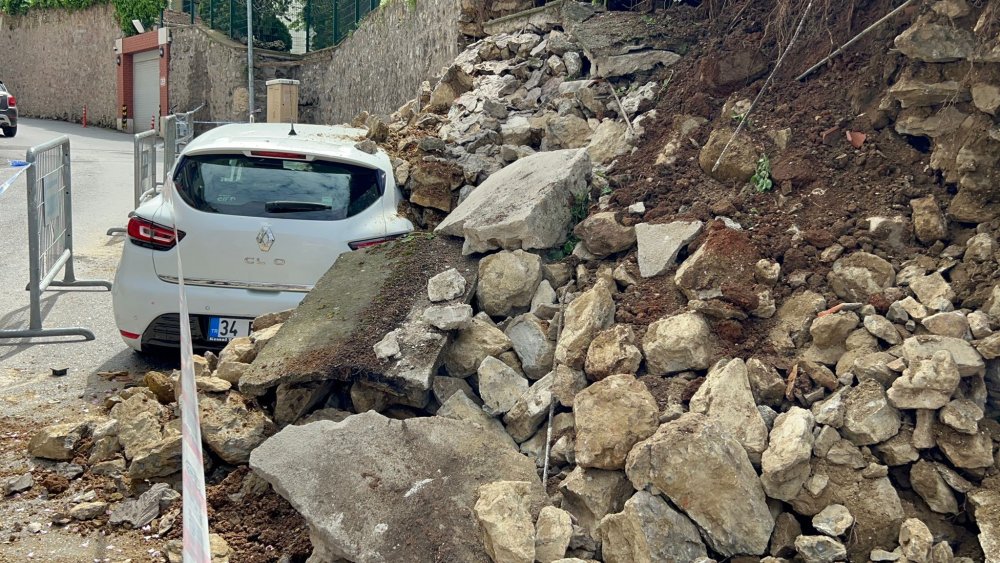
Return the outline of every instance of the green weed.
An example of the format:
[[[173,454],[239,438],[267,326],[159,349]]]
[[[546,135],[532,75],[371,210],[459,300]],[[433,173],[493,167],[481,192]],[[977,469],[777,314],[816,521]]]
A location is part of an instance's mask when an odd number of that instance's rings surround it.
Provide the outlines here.
[[[772,190],[773,184],[771,177],[771,166],[770,161],[767,155],[762,155],[757,161],[756,166],[756,170],[750,181],[751,183],[758,192],[766,192]]]

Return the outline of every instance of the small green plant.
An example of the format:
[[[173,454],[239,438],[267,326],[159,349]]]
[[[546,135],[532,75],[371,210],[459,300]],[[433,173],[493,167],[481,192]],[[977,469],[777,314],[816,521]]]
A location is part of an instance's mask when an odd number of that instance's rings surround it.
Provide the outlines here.
[[[744,127],[751,128],[753,124],[753,122],[747,118],[745,113],[741,113],[734,109],[731,115],[731,119],[738,124],[746,120]]]
[[[756,170],[750,181],[758,192],[766,192],[771,190],[773,185],[771,177],[771,165],[767,155],[763,155],[756,161]]]
[[[567,240],[560,248],[553,250],[550,254],[550,258],[557,261],[571,255],[575,247],[581,241],[573,232],[577,224],[587,218],[589,212],[590,198],[588,192],[574,196],[574,202],[571,208],[571,219],[568,227]]]
[[[649,15],[642,15],[641,20],[645,23],[649,25],[654,25],[656,22],[655,18]]]

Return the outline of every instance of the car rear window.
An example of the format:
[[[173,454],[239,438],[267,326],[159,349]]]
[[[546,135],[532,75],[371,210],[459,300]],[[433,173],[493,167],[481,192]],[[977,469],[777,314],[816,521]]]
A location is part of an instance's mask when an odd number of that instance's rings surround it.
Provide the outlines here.
[[[381,195],[384,181],[381,171],[349,164],[323,160],[308,161],[291,159],[255,157],[242,154],[217,154],[185,157],[178,167],[174,180],[177,191],[188,205],[205,212],[240,216],[285,218],[307,220],[340,220],[360,213],[376,202]]]

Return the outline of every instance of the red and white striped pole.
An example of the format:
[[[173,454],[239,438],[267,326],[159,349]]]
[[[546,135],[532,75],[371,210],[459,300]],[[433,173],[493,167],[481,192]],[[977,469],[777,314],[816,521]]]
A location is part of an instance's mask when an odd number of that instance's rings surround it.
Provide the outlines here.
[[[85,104],[83,107],[82,122],[83,129],[87,127],[87,107]]]
[[[181,342],[181,387],[180,406],[182,426],[182,496],[183,500],[182,517],[182,554],[184,563],[211,563],[204,467],[197,390],[193,367],[193,349],[181,256],[178,250],[177,256]],[[174,193],[171,184],[167,182],[165,188],[168,203],[173,207]],[[175,237],[178,233],[174,225]]]

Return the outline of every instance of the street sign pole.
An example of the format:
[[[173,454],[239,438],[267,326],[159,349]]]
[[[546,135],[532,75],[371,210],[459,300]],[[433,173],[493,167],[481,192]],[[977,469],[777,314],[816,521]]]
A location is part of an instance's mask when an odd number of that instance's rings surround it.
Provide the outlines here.
[[[249,122],[252,123],[256,120],[254,118],[255,108],[254,81],[253,56],[253,48],[252,0],[247,0],[247,39],[248,69],[248,100]]]

